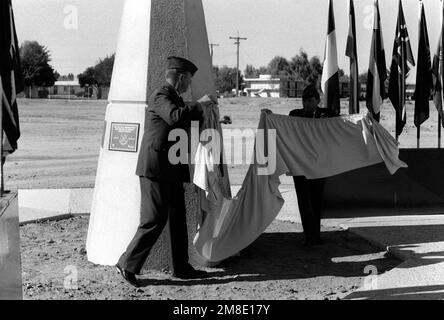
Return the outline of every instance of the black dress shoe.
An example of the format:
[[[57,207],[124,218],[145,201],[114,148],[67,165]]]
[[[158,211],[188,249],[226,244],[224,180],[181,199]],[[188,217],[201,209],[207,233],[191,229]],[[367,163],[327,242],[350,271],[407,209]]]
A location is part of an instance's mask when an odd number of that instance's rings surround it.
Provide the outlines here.
[[[206,278],[208,275],[207,271],[197,270],[190,266],[188,266],[188,267],[180,271],[175,271],[173,274],[174,277],[182,279],[197,279]]]
[[[135,276],[135,274],[128,271],[124,269],[117,265],[115,266],[120,275],[121,275],[126,282],[135,287],[140,287],[140,284]]]

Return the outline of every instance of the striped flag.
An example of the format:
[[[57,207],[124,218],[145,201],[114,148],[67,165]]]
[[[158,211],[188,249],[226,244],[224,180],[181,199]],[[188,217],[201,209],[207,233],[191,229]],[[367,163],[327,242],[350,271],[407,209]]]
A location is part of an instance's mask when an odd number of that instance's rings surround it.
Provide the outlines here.
[[[410,70],[410,66],[408,65],[414,66],[415,64],[404,14],[401,0],[399,2],[398,17],[393,49],[392,62],[390,71],[389,92],[389,96],[396,113],[396,136],[398,137],[402,132],[406,122],[406,103],[405,99],[406,91],[406,79]]]
[[[353,0],[350,0],[349,9],[349,32],[346,47],[346,56],[350,58],[350,88],[349,109],[349,113],[352,114],[359,113],[359,99],[360,93],[358,63],[357,49],[356,40],[356,30],[355,13]]]
[[[414,124],[418,129],[429,117],[429,106],[430,94],[433,87],[433,83],[431,59],[429,40],[424,5],[422,1],[420,1],[420,13],[419,34],[418,57],[417,73],[416,78],[415,101],[415,105]]]
[[[381,27],[379,7],[378,0],[374,0],[374,9],[373,32],[371,47],[370,58],[367,82],[367,88],[366,97],[367,107],[372,114],[375,120],[380,121],[380,109],[384,99],[386,98],[385,82],[387,78],[387,73],[383,37]]]
[[[321,82],[321,88],[324,94],[324,101],[325,107],[331,109],[335,115],[340,115],[339,82],[339,73],[336,38],[334,15],[332,0],[329,0],[328,30],[325,51],[325,57]]]
[[[434,56],[432,69],[433,75],[433,88],[434,102],[441,119],[443,128],[444,126],[443,101],[444,66],[443,61],[443,55],[444,19],[444,4],[443,7],[443,12],[441,30],[438,43],[437,50]]]
[[[17,149],[17,141],[20,136],[19,120],[18,113],[16,95],[24,90],[20,61],[19,51],[11,0],[2,0],[0,3],[0,68],[0,90],[2,110],[3,142],[3,157],[13,152]]]

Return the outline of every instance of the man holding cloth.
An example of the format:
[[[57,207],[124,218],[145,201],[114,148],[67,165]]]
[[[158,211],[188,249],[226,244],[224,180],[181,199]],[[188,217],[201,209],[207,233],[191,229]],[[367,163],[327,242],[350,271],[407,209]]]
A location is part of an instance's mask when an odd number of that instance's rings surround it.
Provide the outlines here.
[[[302,244],[306,246],[322,244],[320,233],[321,223],[322,199],[325,179],[313,179],[309,180],[304,176],[293,176],[294,182],[298,200],[299,209],[305,238]],[[295,109],[290,112],[289,116],[309,118],[326,118],[336,116],[331,109],[319,107],[320,100],[320,96],[318,91],[314,85],[308,85],[304,90],[302,95],[303,109]]]
[[[207,272],[195,270],[189,263],[188,248],[188,238],[183,183],[191,181],[188,164],[172,164],[168,156],[169,149],[177,142],[168,141],[168,135],[172,129],[182,129],[187,130],[191,125],[191,121],[198,121],[202,119],[203,107],[213,104],[218,104],[216,98],[206,95],[197,102],[186,104],[180,96],[190,88],[192,78],[198,69],[192,62],[180,57],[168,57],[167,62],[167,67],[165,75],[166,81],[164,85],[153,93],[149,101],[145,117],[145,130],[141,146],[136,172],[140,179],[141,195],[141,217],[139,226],[135,235],[124,254],[120,258],[116,266],[123,278],[132,285],[138,287],[139,283],[135,275],[139,274],[151,250],[168,221],[171,248],[170,249],[173,276],[184,279],[200,278],[205,276]]]

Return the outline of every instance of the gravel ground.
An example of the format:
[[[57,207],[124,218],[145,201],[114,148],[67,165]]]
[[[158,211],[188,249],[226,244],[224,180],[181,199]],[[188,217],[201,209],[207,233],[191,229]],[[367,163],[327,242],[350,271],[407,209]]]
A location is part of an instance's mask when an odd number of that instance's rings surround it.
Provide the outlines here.
[[[83,216],[64,220],[25,225],[21,227],[21,245],[24,299],[80,299],[84,300],[105,299],[119,300],[123,299],[184,300],[236,300],[240,299],[271,300],[335,300],[343,298],[361,286],[365,279],[364,268],[369,265],[374,265],[381,274],[397,266],[401,262],[379,250],[364,240],[346,231],[330,228],[323,230],[324,245],[310,248],[301,247],[302,229],[299,224],[275,221],[260,238],[242,252],[240,256],[231,258],[214,268],[204,268],[211,273],[210,278],[199,280],[182,280],[176,279],[165,273],[153,271],[141,276],[144,287],[136,289],[126,284],[112,267],[95,266],[87,261],[85,247],[88,224],[88,217]]]

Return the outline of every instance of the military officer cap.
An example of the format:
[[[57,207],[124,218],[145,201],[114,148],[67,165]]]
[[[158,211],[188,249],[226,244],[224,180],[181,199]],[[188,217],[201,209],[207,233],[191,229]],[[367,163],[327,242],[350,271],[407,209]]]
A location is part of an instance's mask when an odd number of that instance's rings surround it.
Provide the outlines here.
[[[170,69],[176,69],[182,71],[188,71],[194,76],[198,69],[195,64],[188,60],[183,58],[174,56],[171,56],[167,58],[167,68]]]

